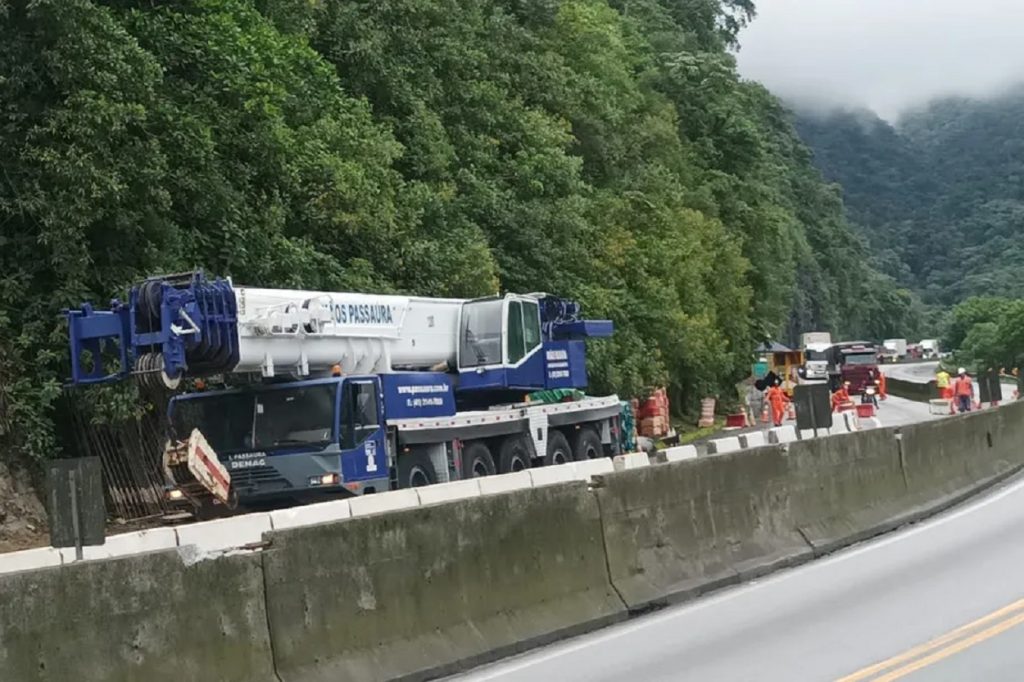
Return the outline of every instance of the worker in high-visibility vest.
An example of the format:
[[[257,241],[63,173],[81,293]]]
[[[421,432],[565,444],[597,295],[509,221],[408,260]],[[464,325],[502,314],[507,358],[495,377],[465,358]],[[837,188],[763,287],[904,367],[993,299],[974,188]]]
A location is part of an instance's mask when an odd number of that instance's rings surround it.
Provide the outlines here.
[[[878,387],[878,396],[880,400],[887,400],[887,383],[886,376],[884,372],[879,372],[878,378],[876,382]]]
[[[782,426],[785,415],[785,405],[789,402],[789,398],[785,393],[781,386],[781,379],[777,383],[770,387],[766,393],[766,398],[771,408],[773,422],[775,426]]]
[[[955,414],[953,390],[951,376],[940,365],[936,374],[936,385],[939,392],[939,398],[950,401],[950,414]]]
[[[973,383],[965,368],[960,368],[958,372],[958,377],[954,383],[953,390],[960,413],[970,412],[971,410],[974,393]]]

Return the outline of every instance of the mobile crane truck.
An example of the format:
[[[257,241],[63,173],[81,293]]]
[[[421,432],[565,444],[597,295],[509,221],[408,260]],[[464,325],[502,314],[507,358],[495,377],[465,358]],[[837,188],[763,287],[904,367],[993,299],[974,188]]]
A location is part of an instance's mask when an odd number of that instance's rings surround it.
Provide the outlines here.
[[[514,295],[471,300],[252,288],[195,272],[150,278],[132,288],[127,301],[112,300],[109,310],[98,311],[88,303],[67,312],[73,385],[109,383],[135,376],[143,383],[180,391],[183,380],[219,377],[241,385],[215,390],[194,390],[172,396],[167,407],[168,437],[162,458],[169,496],[181,509],[198,516],[282,498],[303,501],[326,494],[360,495],[618,454],[621,409],[618,396],[587,397],[578,391],[586,386],[585,339],[611,336],[611,321],[581,319],[578,303],[546,294]],[[525,402],[525,396],[539,391],[556,399]]]

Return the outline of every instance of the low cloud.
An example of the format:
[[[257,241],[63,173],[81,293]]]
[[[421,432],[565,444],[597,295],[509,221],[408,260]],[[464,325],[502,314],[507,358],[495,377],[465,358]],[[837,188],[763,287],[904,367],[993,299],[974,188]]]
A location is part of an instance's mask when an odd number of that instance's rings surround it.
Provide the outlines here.
[[[757,19],[740,35],[739,69],[744,76],[761,82],[782,97],[799,104],[821,108],[836,106],[867,107],[892,120],[905,110],[933,98],[948,95],[987,96],[1024,81],[1024,0],[1015,0],[759,0]]]

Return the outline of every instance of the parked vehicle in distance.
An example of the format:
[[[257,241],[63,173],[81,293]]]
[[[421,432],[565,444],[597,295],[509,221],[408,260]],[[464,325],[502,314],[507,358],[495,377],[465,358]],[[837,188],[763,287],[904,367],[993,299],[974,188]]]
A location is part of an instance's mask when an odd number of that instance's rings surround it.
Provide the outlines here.
[[[920,346],[922,350],[922,359],[939,359],[941,355],[940,343],[938,339],[925,339],[920,341]]]
[[[828,379],[829,357],[829,350],[832,346],[831,334],[827,332],[808,332],[801,335],[801,349],[804,354],[803,378],[809,381],[822,381]]]
[[[885,360],[896,362],[903,359],[907,356],[908,346],[906,339],[885,339],[882,344],[881,355]]]

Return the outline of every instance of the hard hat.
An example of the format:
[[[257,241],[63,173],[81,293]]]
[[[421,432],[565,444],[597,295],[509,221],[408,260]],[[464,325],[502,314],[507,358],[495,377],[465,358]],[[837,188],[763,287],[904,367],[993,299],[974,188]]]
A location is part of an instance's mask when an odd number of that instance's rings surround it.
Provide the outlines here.
[[[964,368],[962,367],[958,369],[958,374],[966,374],[967,372],[968,371]]]

